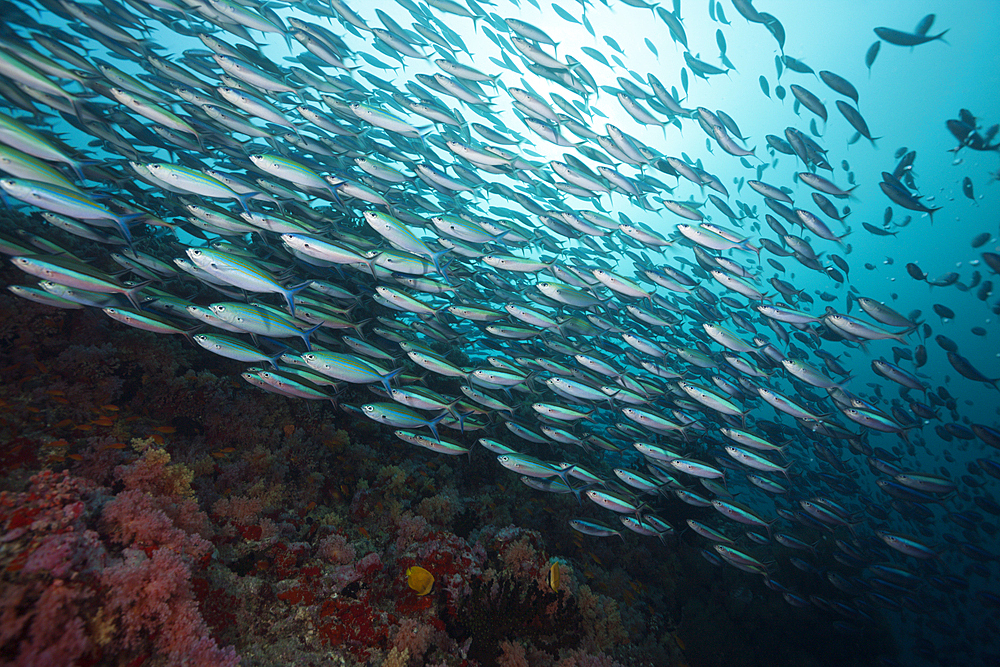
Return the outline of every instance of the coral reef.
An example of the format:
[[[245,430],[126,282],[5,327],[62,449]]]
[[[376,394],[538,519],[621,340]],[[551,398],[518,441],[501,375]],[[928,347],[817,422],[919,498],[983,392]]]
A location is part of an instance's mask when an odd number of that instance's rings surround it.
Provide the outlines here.
[[[727,665],[763,665],[776,654],[769,641],[794,646],[788,634],[834,643],[832,629],[783,610],[784,636],[754,635],[767,625],[710,588],[719,573],[696,557],[639,538],[615,543],[584,539],[566,525],[579,509],[572,497],[548,498],[498,473],[494,458],[481,448],[455,460],[404,445],[381,427],[331,407],[267,395],[238,380],[239,365],[166,337],[117,326],[91,311],[58,311],[0,295],[0,441],[0,663],[33,666],[304,664],[319,665],[601,667],[646,664],[724,665],[715,655],[729,655]],[[859,638],[853,656],[834,652],[841,665],[872,664],[874,637]],[[420,596],[406,584],[410,566],[426,568],[435,578],[430,593]],[[560,590],[549,589],[546,575],[554,561],[560,563]],[[740,660],[718,648],[720,642],[733,647],[739,633]],[[345,390],[344,400],[357,401],[366,395],[358,388]],[[476,438],[456,432],[448,435],[471,446]]]

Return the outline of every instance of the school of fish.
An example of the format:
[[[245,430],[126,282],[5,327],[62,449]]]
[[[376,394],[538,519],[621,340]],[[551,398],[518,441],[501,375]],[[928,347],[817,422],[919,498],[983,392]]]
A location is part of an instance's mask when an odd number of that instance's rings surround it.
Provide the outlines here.
[[[323,402],[387,425],[404,442],[447,455],[467,454],[476,442],[537,492],[561,494],[580,510],[571,528],[596,539],[640,534],[758,576],[790,605],[818,609],[849,633],[887,614],[920,619],[906,631],[917,655],[937,661],[941,655],[997,658],[973,647],[998,630],[997,534],[1000,429],[969,420],[945,385],[920,373],[937,345],[964,383],[980,383],[989,402],[1000,380],[920,319],[887,306],[888,294],[862,294],[850,286],[847,237],[854,172],[837,170],[816,123],[834,123],[821,96],[832,95],[843,122],[874,145],[853,83],[785,54],[781,21],[745,0],[708,1],[720,55],[717,65],[690,53],[680,5],[604,0],[624,16],[657,21],[645,42],[649,51],[683,48],[682,91],[628,69],[614,37],[599,35],[607,48],[583,47],[586,65],[543,29],[520,19],[521,5],[467,0],[399,0],[383,9],[357,1],[137,0],[5,2],[0,47],[0,184],[5,203],[32,214],[31,227],[1,230],[0,249],[27,278],[10,292],[57,308],[97,308],[125,326],[185,337],[209,352],[248,364],[242,378],[265,391]],[[787,87],[809,130],[778,127],[752,150],[729,113],[699,106],[687,76],[709,79],[735,70],[726,53],[725,31],[740,29],[774,40],[778,76],[799,77]],[[902,148],[878,185],[891,204],[920,216],[939,210],[917,192],[913,152]],[[664,150],[668,128],[681,129],[687,146],[722,150],[742,171],[736,194],[686,152]],[[930,14],[911,32],[881,26],[864,62],[871,69],[882,44],[913,48],[939,39]],[[985,130],[969,110],[945,124],[963,151],[996,151],[997,125]],[[916,451],[939,441],[964,443],[975,462],[933,470],[914,465]],[[912,262],[908,275],[940,288],[958,284],[991,309],[993,281],[950,274],[934,281]],[[551,4],[558,20],[581,24],[598,40],[584,6]],[[781,566],[815,574],[817,594],[782,584]],[[862,224],[873,243],[904,228],[889,206],[882,225]],[[794,268],[829,286],[812,294],[781,277]],[[927,611],[978,607],[991,612],[935,622]],[[375,398],[358,405],[340,395],[347,385],[368,386]],[[871,354],[871,377],[857,380],[847,359]],[[1000,273],[1000,254],[984,250],[980,259],[987,274]],[[784,101],[786,88],[760,76],[761,92]],[[713,522],[686,516],[689,507],[716,509]],[[603,123],[619,105],[633,124]],[[476,59],[454,25],[476,35]],[[956,316],[946,304],[933,305],[943,322]],[[619,77],[602,82],[590,60]],[[790,182],[776,160],[797,164]],[[972,242],[977,250],[994,238],[987,231]]]

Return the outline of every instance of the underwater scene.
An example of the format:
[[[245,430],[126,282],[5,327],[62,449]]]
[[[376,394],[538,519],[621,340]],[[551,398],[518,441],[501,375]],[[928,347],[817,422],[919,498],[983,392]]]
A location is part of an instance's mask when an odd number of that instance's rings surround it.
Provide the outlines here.
[[[1000,208],[1000,3],[989,0],[660,0],[0,0],[0,552],[0,665],[27,667],[381,666],[394,667],[802,667],[1000,665]]]

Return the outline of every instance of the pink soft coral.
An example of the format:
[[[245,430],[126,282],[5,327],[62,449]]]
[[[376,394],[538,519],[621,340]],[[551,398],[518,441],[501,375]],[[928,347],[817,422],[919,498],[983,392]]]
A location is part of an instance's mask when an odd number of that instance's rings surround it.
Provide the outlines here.
[[[356,555],[354,547],[348,543],[347,539],[343,535],[337,534],[332,534],[320,541],[317,550],[318,557],[327,562],[337,565],[344,565],[352,562]]]
[[[396,549],[401,552],[405,551],[415,542],[420,541],[430,534],[431,530],[430,526],[427,520],[421,516],[417,516],[407,512],[396,517]]]
[[[136,446],[145,448],[141,457],[131,464],[118,466],[115,473],[126,489],[105,506],[102,519],[105,528],[117,542],[127,547],[143,549],[149,556],[154,548],[165,547],[195,560],[210,552],[211,545],[205,538],[210,536],[210,523],[206,514],[199,508],[190,485],[192,474],[185,466],[171,463],[169,454],[145,441],[137,441]]]
[[[391,638],[392,644],[399,652],[407,650],[411,664],[423,664],[423,658],[438,631],[432,625],[410,618],[403,618]]]
[[[133,650],[147,648],[152,644],[158,652],[166,657],[168,665],[191,667],[231,667],[240,662],[233,648],[220,649],[210,636],[190,587],[190,572],[181,555],[168,548],[156,548],[149,559],[141,550],[125,549],[123,559],[102,573],[102,583],[109,591],[108,609],[120,619],[121,640],[125,647]]]
[[[172,518],[161,508],[164,504],[163,499],[157,499],[139,490],[131,490],[121,493],[105,506],[102,519],[106,528],[119,543],[151,553],[156,548],[166,548],[194,559],[202,558],[211,548],[211,544],[196,533],[190,533],[175,526]],[[169,502],[170,506],[176,508],[176,504]]]
[[[157,656],[162,664],[191,667],[231,667],[239,662],[234,649],[220,649],[211,637],[192,592],[191,567],[208,556],[213,546],[199,533],[207,530],[207,518],[186,490],[183,471],[165,464],[170,459],[159,452],[148,452],[137,467],[121,466],[119,477],[127,488],[104,505],[98,532],[87,528],[89,518],[98,512],[106,491],[71,475],[46,472],[35,476],[26,493],[0,495],[0,570],[6,571],[8,579],[0,590],[0,663],[6,667],[56,667],[93,662],[109,655]],[[151,474],[155,468],[166,474],[157,482]],[[120,557],[115,557],[115,544],[125,547]]]
[[[522,576],[542,583],[548,570],[548,558],[544,552],[544,541],[537,531],[525,529],[515,526],[510,526],[497,533],[495,540],[497,550],[507,572],[514,576]]]
[[[127,488],[140,490],[156,495],[184,497],[193,497],[193,491],[190,485],[194,474],[184,465],[170,463],[171,455],[161,447],[154,444],[152,440],[133,440],[133,447],[141,451],[142,455],[132,463],[116,467],[115,476],[125,484]]]
[[[66,585],[60,579],[43,591],[28,613],[18,616],[17,611],[19,604],[25,601],[22,596],[28,591],[28,587],[7,587],[0,601],[4,613],[0,617],[0,625],[4,628],[0,635],[0,644],[19,636],[27,625],[27,632],[18,644],[16,656],[12,662],[3,662],[10,667],[63,667],[76,664],[91,652],[94,647],[88,636],[84,621],[79,615],[79,604],[91,595],[89,591]]]
[[[90,576],[106,559],[106,551],[97,534],[85,528],[86,506],[83,500],[94,490],[93,485],[67,474],[45,471],[33,477],[28,491],[17,494],[0,493],[0,542],[5,547],[0,554],[0,569],[5,572],[4,584],[0,589],[0,655],[5,666],[58,667],[80,663],[96,650],[83,619],[87,605],[96,595],[89,583]]]

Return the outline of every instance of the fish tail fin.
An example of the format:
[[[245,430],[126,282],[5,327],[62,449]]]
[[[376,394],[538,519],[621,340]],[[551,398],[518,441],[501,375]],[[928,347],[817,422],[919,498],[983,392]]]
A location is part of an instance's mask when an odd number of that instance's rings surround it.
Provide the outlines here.
[[[346,184],[346,181],[342,181],[335,185],[331,182],[329,187],[330,191],[338,205],[343,208],[344,205],[339,196],[339,188],[345,184]],[[333,177],[327,177],[328,182],[329,184],[329,179]]]
[[[452,284],[448,275],[445,270],[449,263],[443,266],[440,263],[440,259],[445,255],[451,252],[451,249],[447,249],[433,253],[431,256],[436,271],[443,277],[449,285]]]
[[[442,442],[438,431],[437,426],[444,418],[451,413],[447,410],[443,410],[441,413],[426,423],[427,426],[431,431],[437,441]]]
[[[234,196],[233,198],[238,200],[245,212],[249,215],[251,212],[248,206],[248,201],[252,198],[255,193],[251,193],[239,194],[234,192]]]
[[[129,227],[129,223],[143,217],[148,214],[139,212],[141,213],[132,213],[120,216],[116,216],[114,219],[118,227],[129,246],[132,247],[133,242],[133,238]]]
[[[363,330],[364,325],[365,325],[372,321],[372,318],[368,318],[353,324],[351,327],[357,334],[362,340],[366,340]]]
[[[849,373],[842,381],[836,384],[837,389],[838,388],[843,389],[843,385],[850,381],[851,380],[855,377],[853,373]]]
[[[310,328],[302,331],[302,337],[307,351],[311,351],[311,347],[310,336],[320,328],[324,324],[321,322],[317,324]]]
[[[140,291],[153,282],[153,280],[147,280],[126,291],[124,294],[137,310],[142,310],[142,309],[136,297],[137,297]]]
[[[741,249],[747,252],[754,252],[759,259],[762,248],[758,246],[753,245],[750,239],[748,239],[733,247]]]
[[[890,337],[904,345],[909,345],[909,342],[906,337],[909,333],[913,331],[913,328],[904,332],[892,336]]]
[[[200,331],[205,328],[206,324],[199,324],[189,329],[181,332],[190,343],[195,346],[197,345],[194,340],[194,334]]]
[[[373,278],[377,280],[377,278],[374,267],[374,262],[382,253],[380,252],[365,260],[365,265],[366,264]]]
[[[282,290],[282,293],[286,300],[291,317],[295,317],[295,311],[294,296],[311,285],[312,281],[310,280]]]
[[[380,380],[384,386],[387,392],[391,392],[391,388],[390,381],[394,378],[402,373],[405,369],[405,367],[400,367],[380,377]]]
[[[497,234],[492,237],[491,242],[496,243],[500,243],[505,236],[513,232],[513,229],[506,229],[501,232]]]
[[[640,524],[644,523],[643,516],[643,511],[649,508],[647,504],[641,503],[635,510],[632,514],[637,520]]]
[[[572,464],[563,468],[562,468],[558,475],[563,482],[568,487],[572,488],[572,487],[568,479],[568,475],[576,466],[576,464]]]
[[[446,408],[451,415],[459,421],[460,431],[464,435],[464,425],[466,417],[474,413],[471,411],[467,412],[463,412],[455,410],[455,406],[459,404],[462,399],[456,399],[455,401],[449,404]]]
[[[856,539],[858,538],[857,532],[855,527],[857,523],[853,522],[849,522],[846,527],[853,537]]]
[[[278,363],[277,363],[281,356],[285,355],[285,350],[283,349],[276,354],[270,356],[267,360],[274,370],[279,370]]]
[[[82,170],[81,166],[85,163],[74,160],[67,160],[67,162],[80,182],[86,181],[85,180]]]

